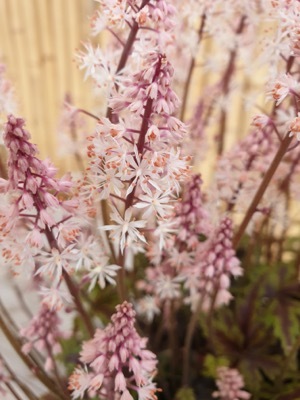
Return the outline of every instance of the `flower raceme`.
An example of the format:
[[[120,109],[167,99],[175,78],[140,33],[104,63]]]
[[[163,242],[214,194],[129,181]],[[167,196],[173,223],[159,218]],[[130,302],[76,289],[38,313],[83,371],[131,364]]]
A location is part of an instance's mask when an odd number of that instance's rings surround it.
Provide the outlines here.
[[[53,369],[54,365],[54,355],[55,355],[61,352],[60,340],[69,336],[68,334],[60,330],[60,319],[55,311],[50,309],[45,305],[43,303],[38,313],[30,322],[28,326],[20,331],[21,336],[26,339],[26,343],[23,345],[22,349],[25,354],[29,353],[33,347],[34,348],[39,351],[46,353],[45,368],[48,371]]]
[[[205,252],[201,249],[198,257],[197,254],[195,266],[187,277],[185,286],[190,292],[190,299],[186,300],[191,303],[193,309],[198,303],[204,311],[226,304],[233,298],[229,291],[231,277],[237,277],[242,275],[243,271],[233,249],[232,240],[233,233],[232,222],[229,218],[225,217],[221,222],[219,226],[216,230]]]
[[[119,122],[112,122],[106,118],[100,119],[94,136],[89,139],[91,143],[88,148],[90,163],[85,183],[87,197],[93,195],[96,199],[107,200],[112,203],[110,219],[118,224],[101,226],[100,229],[110,231],[110,237],[116,241],[123,254],[128,240],[141,244],[146,242],[140,230],[145,228],[148,220],[168,220],[173,214],[173,203],[180,190],[180,182],[188,175],[189,169],[188,164],[189,158],[181,155],[178,146],[186,131],[183,123],[172,115],[178,106],[178,98],[170,87],[173,74],[173,68],[164,55],[156,52],[151,51],[145,54],[141,70],[128,76],[127,80],[123,82],[123,86],[119,91],[112,94],[109,104],[112,110],[112,119]],[[142,218],[138,217],[138,209],[143,210]]]
[[[156,400],[155,392],[158,390],[152,380],[156,372],[157,357],[146,348],[147,339],[141,338],[134,327],[135,319],[135,312],[131,304],[126,301],[116,307],[116,312],[111,318],[111,323],[104,329],[98,329],[95,334],[94,338],[89,341],[84,343],[80,358],[81,362],[85,364],[85,369],[79,367],[74,371],[69,380],[69,388],[72,392],[72,398],[83,398],[86,392],[91,396],[99,396],[104,399],[114,399],[117,395],[120,400],[134,400],[130,392],[137,392],[139,400]]]
[[[217,391],[213,392],[212,396],[221,400],[247,400],[251,398],[251,394],[242,389],[244,386],[244,380],[238,370],[226,367],[219,367],[217,370],[217,380],[216,382],[218,389]]]
[[[35,211],[35,219],[34,226],[43,229],[52,227],[56,222],[49,211],[50,208],[63,207],[63,202],[61,202],[50,192],[57,192],[61,191],[66,192],[70,191],[72,184],[68,176],[59,179],[55,179],[56,169],[47,161],[42,161],[37,158],[37,147],[30,142],[30,134],[24,127],[25,123],[22,118],[16,118],[10,114],[5,128],[4,137],[4,143],[9,151],[8,166],[8,179],[6,187],[8,190],[12,189],[19,195],[9,211],[6,221],[6,228],[10,228],[15,221],[19,218],[19,214]]]

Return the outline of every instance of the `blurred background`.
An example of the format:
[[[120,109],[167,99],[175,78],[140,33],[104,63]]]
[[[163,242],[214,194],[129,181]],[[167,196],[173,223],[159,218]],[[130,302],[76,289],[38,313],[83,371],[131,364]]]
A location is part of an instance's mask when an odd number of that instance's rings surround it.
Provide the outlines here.
[[[60,118],[65,97],[71,93],[73,103],[80,108],[92,109],[93,95],[88,82],[84,82],[82,71],[79,71],[74,60],[76,51],[81,46],[81,42],[89,38],[90,17],[97,3],[93,0],[0,0],[0,63],[6,64],[6,75],[14,85],[18,104],[19,115],[25,118],[34,142],[38,144],[42,158],[49,157],[54,161],[58,167],[65,170],[70,168],[71,160],[67,157],[57,157],[57,149],[61,145],[58,135],[58,123]]]

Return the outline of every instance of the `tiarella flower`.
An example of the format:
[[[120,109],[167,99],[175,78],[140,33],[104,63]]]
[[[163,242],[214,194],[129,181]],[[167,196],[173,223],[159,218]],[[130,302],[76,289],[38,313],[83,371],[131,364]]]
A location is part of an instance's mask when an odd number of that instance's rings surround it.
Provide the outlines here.
[[[162,300],[170,299],[174,299],[180,297],[181,295],[181,283],[183,282],[184,278],[179,276],[173,278],[168,275],[162,274],[156,278],[155,287],[155,291],[158,297]]]
[[[157,191],[153,193],[148,189],[147,194],[139,196],[139,201],[133,205],[135,207],[141,209],[147,208],[143,214],[143,218],[147,218],[154,212],[158,217],[165,218],[169,214],[173,207],[170,203],[170,199],[171,191],[163,192],[161,193]]]
[[[213,230],[209,214],[204,204],[204,196],[201,190],[202,181],[199,175],[194,175],[186,184],[184,188],[182,201],[176,205],[173,216],[169,220],[173,222],[169,227],[162,221],[151,237],[154,243],[150,242],[151,246],[147,254],[150,260],[152,265],[146,269],[146,282],[143,286],[139,284],[139,288],[154,296],[158,305],[166,300],[175,299],[183,296],[183,288],[189,280],[194,283],[196,282],[194,270],[196,270],[198,261],[196,259],[201,253],[201,249],[206,247],[206,240]],[[162,235],[161,242],[163,239],[163,252],[160,248],[160,244],[157,239],[158,234]],[[161,229],[165,227],[166,233]]]
[[[294,79],[291,75],[287,74],[281,74],[273,81],[269,83],[268,92],[268,98],[272,98],[276,101],[276,105],[278,105],[290,94],[294,95],[299,96],[300,90],[300,85],[298,81]]]
[[[193,309],[198,303],[203,310],[208,310],[212,307],[218,307],[229,302],[233,298],[229,291],[231,277],[237,277],[242,275],[243,271],[240,266],[240,262],[236,257],[232,245],[232,221],[228,218],[224,218],[217,229],[207,250],[200,254],[200,262],[193,267],[194,273],[186,276],[185,287],[190,290],[191,294],[190,301]]]
[[[42,161],[37,158],[37,151],[36,146],[30,143],[30,134],[24,127],[25,123],[23,119],[10,115],[5,127],[4,142],[8,150],[8,189],[12,196],[13,202],[11,208],[13,215],[6,212],[6,216],[2,217],[7,220],[6,229],[8,230],[25,214],[30,214],[31,218],[27,216],[28,224],[35,231],[28,238],[29,243],[35,247],[39,247],[42,241],[37,231],[46,229],[50,230],[55,225],[61,224],[54,216],[55,212],[65,216],[70,214],[63,205],[52,192],[56,191],[56,193],[62,191],[66,193],[70,191],[72,184],[68,175],[59,179],[55,178],[56,169],[48,160]]]
[[[116,278],[117,272],[121,267],[117,265],[99,265],[95,264],[97,265],[89,270],[91,271],[88,273],[88,277],[91,282],[88,290],[92,290],[95,286],[98,283],[101,289],[105,288],[107,282],[112,285],[116,285],[115,276]]]
[[[100,3],[100,8],[94,18],[93,23],[93,33],[96,34],[102,31],[103,27],[108,27],[116,29],[125,27],[125,22],[131,20],[130,15],[134,12],[134,8],[127,2],[123,0],[120,1],[116,0],[111,0],[105,1],[101,0],[97,0],[98,3]]]
[[[26,328],[21,329],[20,335],[27,340],[22,349],[25,354],[29,353],[33,348],[46,354],[45,367],[48,370],[53,369],[53,356],[61,352],[60,339],[66,338],[70,335],[60,329],[60,325],[61,321],[55,310],[50,310],[46,305],[42,305],[38,313],[30,322]]]
[[[111,319],[111,323],[103,330],[97,330],[93,339],[84,344],[81,354],[81,360],[87,367],[90,374],[90,383],[86,384],[87,380],[81,377],[84,373],[80,370],[76,369],[69,379],[69,389],[73,391],[73,398],[77,398],[90,391],[104,399],[110,399],[114,397],[115,392],[123,399],[134,399],[129,391],[138,392],[144,388],[144,395],[148,394],[147,400],[155,399],[156,386],[152,381],[156,368],[156,358],[154,354],[146,349],[146,340],[140,337],[134,327],[135,317],[135,313],[130,303],[125,302],[116,307],[116,312]]]
[[[239,205],[239,209],[244,212],[249,206],[249,197],[253,196],[257,188],[257,179],[261,178],[273,158],[277,148],[277,135],[273,132],[274,124],[272,123],[265,128],[257,129],[251,132],[239,143],[230,151],[225,154],[218,162],[216,174],[216,181],[217,189],[212,190],[211,194],[219,197],[217,201],[222,200],[226,202],[227,209],[230,210]]]
[[[299,112],[297,117],[296,117],[291,121],[290,121],[289,125],[288,129],[289,127],[290,136],[296,136],[296,137],[299,142],[300,138],[300,114]]]
[[[92,375],[88,373],[85,369],[79,367],[77,368],[76,368],[72,374],[69,379],[69,384],[68,389],[73,392],[72,393],[72,398],[74,399],[78,398],[83,399],[83,398],[85,394],[89,389],[91,385]]]
[[[116,71],[116,63],[114,60],[116,54],[112,55],[104,54],[99,47],[93,48],[90,43],[84,44],[85,50],[77,54],[77,58],[80,64],[79,67],[81,69],[85,69],[85,74],[84,79],[91,77],[99,88],[105,88],[109,92],[114,84],[122,85],[122,77]]]
[[[73,301],[72,297],[68,291],[61,289],[61,287],[55,287],[49,288],[45,287],[41,287],[39,292],[42,297],[42,304],[43,304],[50,310],[58,311],[62,308],[65,303],[67,303],[71,304]]]
[[[269,123],[272,123],[272,120],[270,120],[270,117],[264,114],[258,114],[260,115],[256,115],[253,117],[252,124],[257,127],[263,129],[261,128],[265,128]]]
[[[122,218],[118,211],[114,210],[112,216],[111,214],[111,219],[117,223],[117,225],[110,225],[100,226],[99,229],[103,230],[107,230],[112,231],[110,235],[113,240],[117,240],[120,246],[121,253],[123,253],[127,240],[127,236],[134,242],[139,241],[146,242],[145,237],[139,232],[138,228],[144,228],[146,224],[145,220],[136,221],[132,219],[132,214],[133,210],[130,208],[125,211],[124,218]]]
[[[41,264],[36,273],[37,276],[41,274],[45,276],[49,275],[53,281],[54,288],[60,281],[62,277],[64,271],[70,273],[73,269],[73,264],[76,259],[76,255],[73,251],[75,245],[73,244],[61,251],[56,248],[52,248],[51,251],[52,252],[40,251],[38,258]]]
[[[154,296],[146,295],[146,296],[138,300],[137,304],[136,305],[137,314],[145,319],[148,323],[152,322],[155,316],[160,314],[160,310],[157,303],[156,299]]]
[[[173,69],[163,54],[151,51],[145,54],[145,58],[141,70],[129,76],[122,88],[118,88],[118,92],[111,94],[110,105],[114,113],[118,113],[118,123],[113,123],[105,119],[101,119],[95,137],[91,139],[89,149],[90,165],[88,173],[88,185],[87,192],[90,198],[90,185],[94,186],[92,193],[99,192],[98,198],[113,201],[112,213],[109,218],[120,225],[110,225],[99,228],[105,230],[111,230],[110,237],[118,243],[123,254],[127,242],[130,238],[132,244],[147,241],[138,229],[146,227],[145,217],[155,224],[157,218],[168,218],[172,215],[175,197],[174,192],[180,193],[180,182],[188,173],[187,158],[182,157],[177,144],[185,131],[183,124],[171,115],[178,105],[178,99],[170,87],[170,83],[173,73]],[[141,219],[134,219],[138,209],[146,209]],[[120,203],[123,198],[125,203],[125,210]]]
[[[177,232],[177,222],[173,220],[159,220],[156,229],[155,229],[153,234],[156,239],[158,244],[159,244],[159,249],[161,250],[165,247],[168,240],[173,237],[173,234]]]
[[[190,180],[186,184],[184,190],[182,202],[177,207],[177,223],[179,227],[178,238],[181,242],[185,242],[189,248],[195,247],[199,242],[199,236],[203,235],[207,236],[211,233],[212,228],[208,211],[203,205],[203,195],[201,188],[203,182],[200,175],[193,175]]]
[[[238,370],[225,367],[219,367],[217,370],[217,377],[216,384],[219,390],[213,392],[212,396],[221,400],[247,400],[251,398],[251,394],[243,390],[244,384],[244,380],[242,376]]]

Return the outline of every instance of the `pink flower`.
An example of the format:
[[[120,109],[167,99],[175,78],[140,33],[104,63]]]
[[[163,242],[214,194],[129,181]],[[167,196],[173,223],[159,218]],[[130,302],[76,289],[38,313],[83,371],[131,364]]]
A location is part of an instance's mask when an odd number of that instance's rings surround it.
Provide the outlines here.
[[[71,244],[60,252],[57,248],[52,248],[50,252],[40,251],[38,258],[41,264],[37,270],[36,275],[50,276],[53,281],[53,286],[57,286],[61,280],[63,272],[65,271],[69,274],[72,270],[72,262],[75,262],[76,258],[76,252],[72,251],[75,245]]]
[[[212,229],[208,212],[205,208],[203,202],[203,194],[201,188],[203,182],[200,175],[193,175],[189,181],[186,184],[184,188],[183,198],[182,202],[178,204],[177,211],[177,222],[179,226],[178,239],[179,240],[186,243],[188,247],[192,248],[199,243],[199,235],[203,235],[208,236]]]
[[[139,232],[138,228],[144,228],[146,224],[146,220],[135,221],[132,217],[132,208],[125,210],[124,218],[119,214],[117,210],[114,210],[112,216],[111,214],[111,219],[117,223],[116,225],[108,225],[102,226],[98,229],[104,230],[108,230],[112,232],[111,237],[116,240],[117,240],[120,246],[121,253],[123,253],[126,244],[129,237],[133,242],[139,241],[146,242],[146,240],[143,235]]]
[[[216,382],[218,389],[218,391],[213,392],[212,396],[221,400],[247,400],[251,398],[251,394],[241,389],[244,387],[244,380],[239,371],[235,369],[231,369],[227,367],[219,367],[217,370],[217,378]]]
[[[298,141],[300,140],[300,113],[298,113],[298,116],[293,119],[289,124],[290,135],[292,135],[296,136]]]
[[[90,374],[92,378],[91,382],[97,382],[97,384],[91,387],[92,383],[87,388],[83,386],[81,392],[79,387],[73,384],[75,376],[78,383],[78,369],[74,372],[70,379],[70,389],[76,391],[73,397],[77,398],[85,392],[91,390],[102,398],[107,399],[114,398],[113,393],[117,392],[123,399],[132,399],[130,390],[139,392],[140,390],[148,393],[148,397],[143,396],[149,400],[155,399],[156,386],[152,382],[152,378],[155,374],[157,361],[156,357],[153,353],[146,349],[147,340],[140,337],[134,327],[135,319],[135,312],[131,304],[125,301],[124,303],[116,307],[116,312],[111,318],[111,323],[103,330],[97,330],[93,339],[83,344],[81,355],[81,361],[91,370]]]
[[[275,80],[270,82],[268,86],[268,96],[273,99],[276,100],[276,105],[278,105],[290,94],[294,94],[299,95],[300,91],[300,85],[298,81],[294,79],[291,75],[287,74],[280,74]]]
[[[207,311],[212,307],[218,307],[229,302],[232,297],[229,291],[231,277],[237,277],[242,275],[243,271],[233,249],[232,242],[233,231],[232,226],[232,221],[228,218],[224,218],[214,234],[207,250],[200,253],[199,265],[195,264],[194,273],[187,276],[185,286],[190,289],[191,293],[190,299],[193,309],[199,301],[202,309]]]
[[[27,354],[33,347],[37,350],[46,353],[47,357],[45,363],[45,367],[53,365],[51,362],[53,355],[60,353],[61,349],[59,341],[63,338],[67,338],[68,334],[60,330],[60,325],[61,321],[55,310],[51,310],[45,305],[43,303],[38,313],[30,322],[28,326],[20,330],[20,335],[27,340],[22,349]]]
[[[39,228],[44,229],[46,227],[50,228],[57,223],[48,208],[60,208],[64,211],[63,205],[59,201],[51,192],[54,190],[68,192],[72,184],[69,177],[64,177],[60,179],[55,179],[56,168],[48,161],[42,161],[37,158],[37,147],[30,142],[30,134],[25,128],[25,121],[21,118],[17,118],[10,114],[5,127],[4,136],[4,143],[9,151],[8,164],[8,183],[7,188],[20,196],[15,202],[18,209],[23,211],[35,209],[38,218],[35,223],[35,228]],[[17,212],[14,219],[18,219],[19,216]]]

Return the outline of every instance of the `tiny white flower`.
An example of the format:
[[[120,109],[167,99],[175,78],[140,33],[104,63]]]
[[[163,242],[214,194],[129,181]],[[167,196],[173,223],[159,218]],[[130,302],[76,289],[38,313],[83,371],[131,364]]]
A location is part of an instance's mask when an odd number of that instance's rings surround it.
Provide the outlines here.
[[[146,243],[145,237],[139,232],[138,228],[144,228],[146,224],[146,220],[141,220],[137,221],[132,218],[132,206],[125,211],[124,218],[122,218],[118,211],[115,208],[110,218],[118,224],[114,225],[107,225],[99,227],[100,230],[107,230],[111,231],[110,237],[116,240],[120,243],[120,247],[122,254],[124,251],[124,249],[127,242],[127,236],[130,237],[133,242],[140,241]]]
[[[52,252],[40,251],[40,255],[37,258],[42,264],[38,269],[34,275],[47,274],[53,279],[53,287],[57,286],[61,278],[64,270],[65,272],[70,273],[72,269],[71,264],[75,259],[77,255],[70,251],[74,249],[75,244],[72,244],[60,252],[57,248],[52,248],[51,251]]]
[[[156,191],[153,193],[149,190],[147,190],[148,193],[139,196],[139,201],[133,207],[140,208],[146,208],[146,212],[144,212],[143,217],[146,218],[150,216],[153,212],[162,218],[165,218],[169,212],[174,208],[170,203],[170,196],[171,192],[169,189],[165,192],[160,192]]]
[[[117,274],[117,269],[118,271],[121,267],[117,265],[111,264],[113,265],[102,265],[100,264],[94,268],[89,272],[88,276],[91,280],[90,286],[89,287],[89,291],[91,291],[95,286],[97,282],[98,282],[101,289],[105,288],[107,282],[112,285],[116,285],[116,283],[115,278]]]

